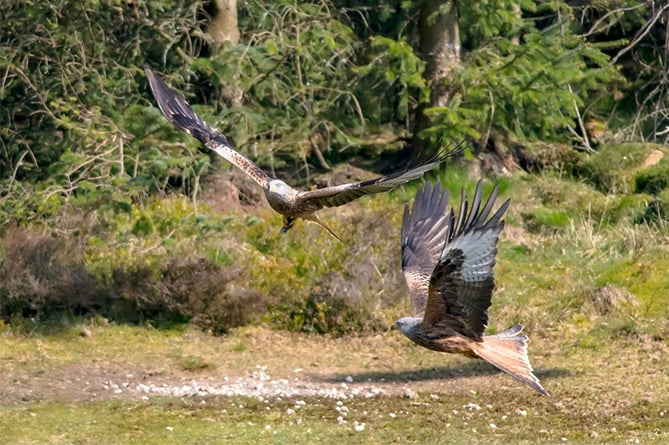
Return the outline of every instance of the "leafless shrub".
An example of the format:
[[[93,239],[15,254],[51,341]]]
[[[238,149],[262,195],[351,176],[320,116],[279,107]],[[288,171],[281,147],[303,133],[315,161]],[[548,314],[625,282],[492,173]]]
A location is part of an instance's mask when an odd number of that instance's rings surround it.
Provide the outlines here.
[[[0,250],[3,254],[0,258],[0,316],[5,317],[18,314],[31,315],[46,311],[68,310],[76,312],[85,312],[97,308],[99,291],[95,278],[84,267],[82,259],[83,252],[81,247],[74,238],[58,238],[46,233],[38,233],[24,229],[15,228],[9,230],[0,242]]]
[[[121,322],[137,322],[143,320],[163,322],[181,322],[192,321],[203,328],[218,334],[246,323],[264,314],[265,300],[262,294],[238,283],[248,283],[248,276],[238,268],[220,266],[204,258],[191,257],[172,259],[166,265],[156,268],[141,264],[125,266],[120,265],[112,271],[110,280],[104,281],[87,270],[80,238],[70,236],[57,237],[24,229],[10,229],[0,241],[0,317],[6,319],[17,316],[32,316],[55,315],[63,312],[84,315],[99,314]]]
[[[196,324],[217,334],[224,333],[232,328],[246,324],[264,314],[266,303],[265,296],[238,283],[248,283],[248,278],[244,271],[235,267],[224,267],[204,258],[188,257],[183,259],[179,258],[171,260],[163,269],[160,286],[166,307],[176,309],[193,320]]]

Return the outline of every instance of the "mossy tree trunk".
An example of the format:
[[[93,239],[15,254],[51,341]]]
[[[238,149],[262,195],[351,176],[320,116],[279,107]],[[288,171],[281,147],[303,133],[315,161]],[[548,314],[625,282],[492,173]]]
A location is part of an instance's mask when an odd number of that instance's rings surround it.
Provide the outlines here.
[[[213,16],[207,28],[207,32],[212,40],[214,51],[219,51],[227,41],[234,45],[238,44],[240,39],[240,33],[238,25],[237,4],[237,0],[216,0]],[[238,107],[242,105],[242,93],[241,89],[233,85],[223,85],[222,94],[224,101],[231,106]]]
[[[454,69],[461,64],[460,51],[461,47],[456,0],[425,0],[421,6],[419,23],[420,45],[421,55],[426,62],[425,77],[429,83],[431,90],[429,103],[417,107],[414,131],[412,141],[412,158],[418,158],[438,148],[429,146],[429,142],[421,137],[420,132],[430,126],[430,118],[425,113],[426,108],[437,106],[446,106],[451,98]]]
[[[215,44],[220,45],[228,41],[234,44],[239,43],[240,34],[238,26],[237,13],[237,0],[215,0],[215,14],[212,19],[207,28],[207,32],[211,37]]]

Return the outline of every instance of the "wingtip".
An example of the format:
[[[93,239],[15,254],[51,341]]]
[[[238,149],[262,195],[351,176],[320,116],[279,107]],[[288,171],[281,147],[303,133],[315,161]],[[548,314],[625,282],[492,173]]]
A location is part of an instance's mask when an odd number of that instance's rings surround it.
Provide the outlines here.
[[[441,149],[437,157],[441,162],[445,161],[458,155],[462,154],[466,149],[471,147],[473,142],[468,138],[463,138],[454,145],[449,145]]]

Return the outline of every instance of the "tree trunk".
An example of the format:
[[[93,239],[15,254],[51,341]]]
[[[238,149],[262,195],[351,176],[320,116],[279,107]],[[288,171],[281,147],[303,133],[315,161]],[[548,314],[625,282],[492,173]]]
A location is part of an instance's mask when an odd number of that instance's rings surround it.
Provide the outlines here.
[[[207,28],[207,32],[218,46],[227,41],[237,44],[239,42],[240,34],[238,26],[237,13],[237,0],[215,0],[216,12],[209,24]]]
[[[230,42],[234,45],[239,44],[240,35],[237,17],[237,0],[215,0],[213,16],[207,27],[207,31],[212,41],[212,51],[217,52],[225,42]],[[229,106],[234,107],[241,106],[243,92],[238,88],[233,85],[222,85],[222,98]]]
[[[412,158],[416,159],[433,151],[439,147],[430,147],[427,141],[420,136],[420,132],[431,125],[430,119],[424,112],[425,108],[447,105],[452,95],[453,70],[460,65],[460,42],[457,7],[456,0],[424,0],[421,7],[419,26],[421,55],[426,63],[426,67],[424,76],[429,83],[431,90],[429,103],[420,105],[416,111],[415,126],[412,141]]]

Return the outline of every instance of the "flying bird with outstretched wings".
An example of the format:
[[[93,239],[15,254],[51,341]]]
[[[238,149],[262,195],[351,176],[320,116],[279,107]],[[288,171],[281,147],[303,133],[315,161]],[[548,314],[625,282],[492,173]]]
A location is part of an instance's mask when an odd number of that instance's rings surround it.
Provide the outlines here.
[[[226,137],[196,114],[182,95],[173,90],[157,75],[149,67],[144,68],[150,86],[159,108],[166,119],[182,131],[196,138],[205,146],[243,171],[263,188],[268,203],[274,210],[283,215],[284,224],[280,232],[286,233],[299,218],[316,222],[338,239],[337,235],[320,220],[316,212],[325,207],[334,207],[343,205],[365,195],[374,194],[389,191],[398,186],[421,177],[464,149],[466,145],[463,141],[450,150],[445,151],[428,161],[411,168],[367,181],[344,184],[307,191],[296,190],[284,182],[269,176],[249,159],[233,149]]]
[[[418,190],[411,212],[408,203],[405,207],[401,232],[402,268],[412,302],[415,315],[397,320],[395,326],[412,341],[431,350],[462,354],[469,357],[483,359],[543,395],[548,395],[532,371],[527,352],[528,337],[520,334],[523,328],[520,324],[495,335],[484,335],[488,320],[488,313],[495,284],[493,270],[496,260],[498,238],[504,226],[503,216],[509,205],[508,199],[490,216],[498,194],[497,185],[482,208],[482,184],[479,180],[470,208],[463,189],[459,213],[455,215],[453,207],[447,214],[449,194],[438,182],[435,186],[429,182]]]

